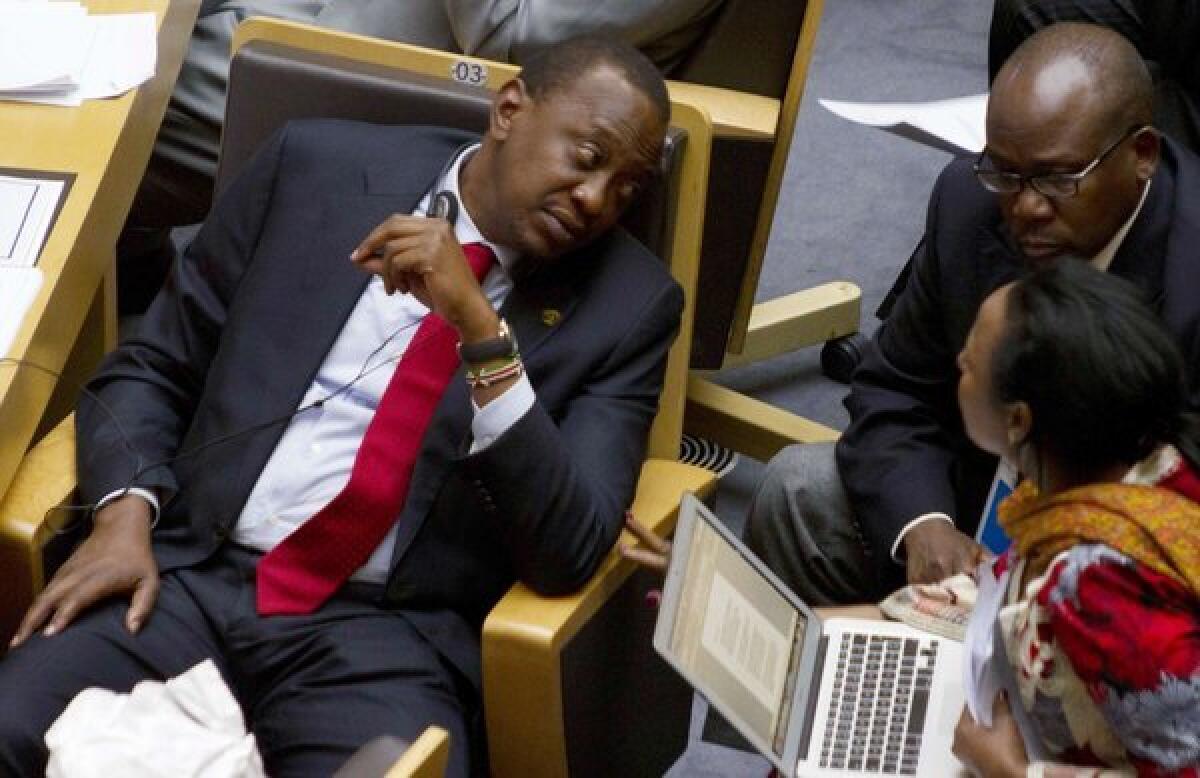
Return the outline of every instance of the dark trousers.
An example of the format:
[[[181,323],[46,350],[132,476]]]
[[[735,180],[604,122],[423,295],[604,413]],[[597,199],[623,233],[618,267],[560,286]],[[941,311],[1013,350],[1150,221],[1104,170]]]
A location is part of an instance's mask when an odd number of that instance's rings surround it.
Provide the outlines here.
[[[1158,127],[1194,150],[1200,150],[1200,44],[1200,4],[1190,0],[996,0],[989,35],[989,80],[993,79],[1010,54],[1027,38],[1039,29],[1059,21],[1082,21],[1111,28],[1130,40],[1147,62],[1154,77],[1156,92],[1155,122]]]
[[[401,615],[374,604],[382,587],[350,584],[314,615],[260,618],[255,611],[254,567],[258,554],[230,546],[200,566],[165,573],[154,612],[137,635],[130,635],[122,625],[128,602],[112,601],[90,610],[55,638],[35,637],[0,661],[0,776],[41,776],[47,757],[41,737],[77,692],[92,685],[127,693],[140,680],[177,676],[205,658],[212,658],[240,704],[271,776],[330,776],[363,743],[384,734],[412,741],[431,723],[449,730],[452,750],[449,776],[469,775],[469,733],[479,720],[476,694]]]
[[[873,558],[842,484],[835,457],[834,443],[822,444],[797,444],[782,449],[770,460],[752,498],[744,530],[745,543],[810,607],[877,602],[905,583],[905,568],[890,559]]]

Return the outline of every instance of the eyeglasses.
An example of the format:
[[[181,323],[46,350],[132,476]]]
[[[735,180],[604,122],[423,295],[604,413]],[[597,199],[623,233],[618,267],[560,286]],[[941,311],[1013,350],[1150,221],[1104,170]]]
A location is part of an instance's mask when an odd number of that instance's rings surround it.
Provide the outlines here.
[[[986,151],[981,153],[974,165],[974,172],[982,186],[990,192],[1001,194],[1018,194],[1026,181],[1038,193],[1049,198],[1067,198],[1078,194],[1081,181],[1092,172],[1126,140],[1149,127],[1145,125],[1137,125],[1129,129],[1097,156],[1093,161],[1080,171],[1075,173],[1050,173],[1041,175],[1027,176],[1018,173],[999,171],[983,167],[986,159]]]

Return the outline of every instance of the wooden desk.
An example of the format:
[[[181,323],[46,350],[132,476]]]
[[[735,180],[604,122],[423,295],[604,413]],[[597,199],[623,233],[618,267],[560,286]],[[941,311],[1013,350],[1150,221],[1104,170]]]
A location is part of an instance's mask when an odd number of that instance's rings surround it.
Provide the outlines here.
[[[154,11],[158,24],[157,75],[137,89],[115,99],[87,100],[78,108],[0,102],[0,167],[51,170],[76,174],[68,196],[38,261],[45,282],[7,356],[31,361],[54,371],[64,371],[63,390],[55,394],[56,379],[32,368],[0,363],[0,496],[6,492],[19,463],[44,421],[50,426],[69,411],[79,382],[89,375],[103,353],[115,344],[115,244],[147,162],[199,10],[199,0],[84,0],[91,13]]]

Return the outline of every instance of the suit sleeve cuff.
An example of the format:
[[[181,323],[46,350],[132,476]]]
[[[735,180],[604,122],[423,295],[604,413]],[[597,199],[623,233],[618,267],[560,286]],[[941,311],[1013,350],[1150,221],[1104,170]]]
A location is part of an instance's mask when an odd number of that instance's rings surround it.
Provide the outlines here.
[[[904,538],[909,531],[916,526],[929,520],[936,519],[944,520],[953,524],[953,520],[949,515],[939,512],[933,512],[918,516],[906,524],[901,530],[891,548],[891,557],[893,561],[899,564],[904,564],[905,560],[901,555],[901,551]]]
[[[515,383],[502,394],[481,408],[472,401],[474,416],[472,420],[471,427],[473,441],[469,453],[474,454],[487,448],[519,420],[533,405],[536,398],[535,393],[526,375],[522,374]]]
[[[138,487],[130,487],[111,492],[97,501],[93,513],[97,512],[108,504],[125,495],[136,495],[143,498],[151,505],[153,512],[153,518],[151,524],[151,530],[157,525],[160,515],[160,505],[157,496],[150,490]]]

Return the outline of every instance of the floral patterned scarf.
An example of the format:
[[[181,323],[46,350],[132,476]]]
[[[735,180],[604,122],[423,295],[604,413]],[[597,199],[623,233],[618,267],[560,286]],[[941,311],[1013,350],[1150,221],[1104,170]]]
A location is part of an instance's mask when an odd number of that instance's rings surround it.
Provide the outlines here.
[[[1150,568],[1178,581],[1200,597],[1200,505],[1177,492],[1159,485],[1128,483],[1104,483],[1088,485],[1042,498],[1031,480],[1025,480],[999,507],[1000,524],[1012,539],[1017,552],[1038,570],[1061,552],[1079,543],[1102,543]]]

